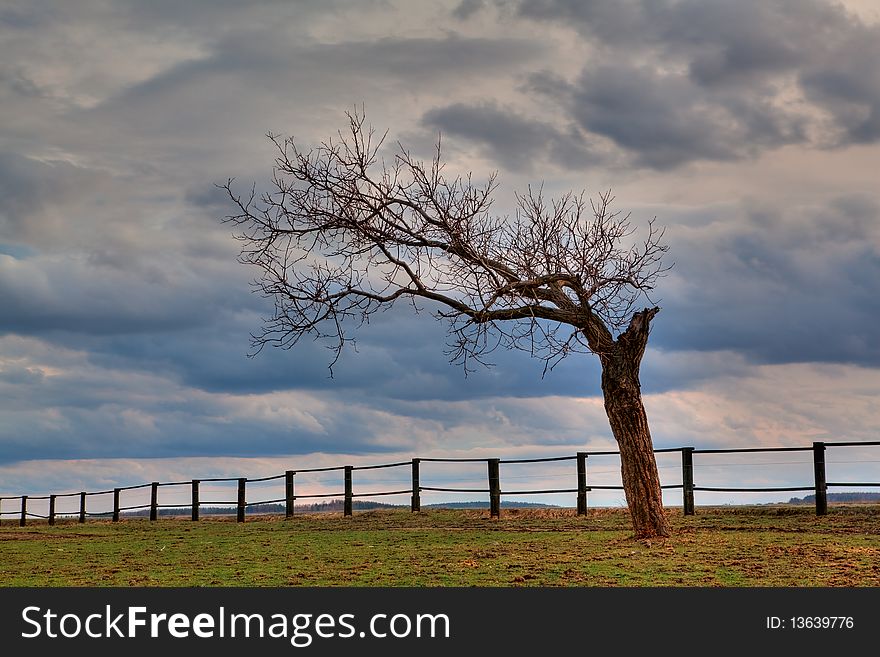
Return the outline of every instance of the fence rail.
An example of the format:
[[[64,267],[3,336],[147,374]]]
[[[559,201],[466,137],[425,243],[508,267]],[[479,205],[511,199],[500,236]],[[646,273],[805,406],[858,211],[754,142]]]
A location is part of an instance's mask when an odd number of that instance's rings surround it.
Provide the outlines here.
[[[85,491],[33,496],[0,496],[0,524],[5,516],[17,516],[19,526],[25,526],[28,518],[45,519],[52,526],[59,516],[78,515],[78,523],[85,523],[88,517],[110,517],[117,523],[122,512],[149,509],[149,520],[157,521],[159,509],[186,508],[186,504],[159,504],[159,487],[191,486],[191,520],[199,521],[201,507],[209,504],[235,506],[237,522],[245,522],[247,508],[262,505],[284,503],[286,518],[294,515],[296,499],[343,498],[343,512],[346,517],[352,515],[354,498],[411,494],[411,511],[421,511],[421,491],[489,494],[490,516],[500,517],[501,496],[575,493],[578,516],[587,514],[587,494],[594,490],[624,490],[623,486],[590,484],[587,475],[587,463],[590,456],[620,455],[618,451],[579,451],[576,455],[541,458],[512,459],[484,458],[414,458],[409,461],[360,466],[351,465],[289,470],[282,474],[255,478],[229,477],[194,479],[187,481],[145,483],[92,492]],[[814,442],[812,446],[714,449],[699,449],[688,447],[654,449],[655,454],[681,452],[681,483],[661,485],[662,490],[681,489],[684,515],[695,514],[694,495],[695,491],[716,492],[781,492],[814,491],[816,515],[827,515],[827,490],[831,487],[880,487],[880,482],[827,482],[825,454],[828,448],[880,447],[880,441],[860,442],[841,442]],[[812,452],[813,480],[809,485],[774,487],[742,487],[698,486],[694,480],[694,456],[698,455],[770,452]],[[501,489],[501,464],[521,465],[572,460],[576,462],[576,488],[560,487],[524,490],[518,489]],[[487,463],[487,488],[428,486],[421,484],[420,465],[426,463]],[[354,472],[409,467],[412,484],[410,488],[353,493]],[[296,474],[343,472],[342,492],[297,494],[295,484]],[[200,498],[201,484],[207,482],[236,482],[238,495],[234,501],[206,502]],[[256,501],[247,501],[247,484],[282,480],[285,486],[285,497]],[[87,497],[113,494],[113,511],[91,512],[87,511]],[[150,503],[123,506],[121,502],[122,492],[150,488]],[[57,499],[79,496],[79,512],[57,513]],[[28,512],[28,501],[48,499],[48,514]],[[19,509],[3,512],[3,501],[19,500]]]

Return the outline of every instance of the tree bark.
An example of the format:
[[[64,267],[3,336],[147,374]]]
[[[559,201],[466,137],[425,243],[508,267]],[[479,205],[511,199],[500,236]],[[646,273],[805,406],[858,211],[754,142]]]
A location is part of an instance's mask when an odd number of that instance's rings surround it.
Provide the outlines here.
[[[602,386],[606,411],[612,431],[620,450],[623,486],[635,533],[638,538],[665,537],[671,533],[663,505],[661,487],[646,413],[642,402],[639,378],[639,371],[647,340],[650,322],[659,309],[651,308],[635,314],[628,328],[614,343],[613,349],[599,354],[602,365]]]

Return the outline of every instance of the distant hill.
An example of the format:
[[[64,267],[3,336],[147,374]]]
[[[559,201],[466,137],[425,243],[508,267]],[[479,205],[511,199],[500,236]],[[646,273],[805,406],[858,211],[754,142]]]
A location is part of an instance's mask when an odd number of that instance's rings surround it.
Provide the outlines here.
[[[872,492],[843,492],[839,493],[827,493],[827,500],[830,502],[847,503],[880,503],[880,493]],[[815,495],[808,495],[801,498],[794,497],[789,500],[788,504],[804,504],[815,505]]]

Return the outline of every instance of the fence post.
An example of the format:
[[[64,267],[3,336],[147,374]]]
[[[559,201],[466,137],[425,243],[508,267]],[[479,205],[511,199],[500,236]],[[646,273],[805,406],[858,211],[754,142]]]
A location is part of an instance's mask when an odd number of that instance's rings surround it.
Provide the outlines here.
[[[24,494],[21,498],[21,511],[19,523],[19,527],[24,527],[26,524],[27,508],[26,510],[28,496]]]
[[[500,486],[500,460],[496,458],[488,459],[488,471],[490,502],[490,517],[500,518],[500,497],[501,493]]]
[[[120,510],[120,488],[114,488],[113,493],[113,511],[112,522],[119,522]]]
[[[294,480],[295,472],[289,470],[285,472],[285,497],[286,499],[285,514],[288,519],[294,515],[295,495],[295,484]]]
[[[192,479],[191,520],[194,521],[199,521],[200,507],[200,480],[196,479]]]
[[[56,495],[52,494],[49,497],[49,511],[48,524],[51,526],[55,524],[55,519]]]
[[[577,452],[577,515],[586,515],[587,511],[587,473],[586,469],[588,454],[585,452]]]
[[[80,492],[80,500],[79,523],[85,523],[86,517],[86,500],[87,492]]]
[[[827,515],[827,488],[825,466],[825,452],[826,446],[824,442],[813,442],[814,465],[815,485],[815,494],[816,516]]]
[[[411,510],[413,512],[420,512],[420,478],[419,473],[420,463],[420,459],[414,458],[412,461],[412,487]]]
[[[237,522],[241,523],[245,522],[246,491],[246,478],[238,478],[238,490],[237,513]]]
[[[3,499],[4,498],[0,497],[0,526],[2,526],[2,520],[3,516],[2,511],[2,503]]]
[[[695,448],[691,447],[682,447],[682,453],[683,515],[694,515],[695,511],[694,502],[693,454]]]
[[[156,521],[158,514],[158,490],[159,482],[151,482],[151,493],[150,516],[150,521]]]
[[[352,516],[352,474],[353,466],[344,466],[344,516]]]

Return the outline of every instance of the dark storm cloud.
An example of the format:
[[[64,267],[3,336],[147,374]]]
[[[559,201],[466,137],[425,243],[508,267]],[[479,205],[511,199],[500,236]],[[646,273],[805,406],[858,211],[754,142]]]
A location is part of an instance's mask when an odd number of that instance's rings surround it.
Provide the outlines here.
[[[634,163],[658,169],[672,168],[694,160],[735,160],[794,142],[832,147],[880,140],[880,77],[876,65],[880,51],[880,27],[866,25],[836,5],[815,1],[706,2],[687,0],[661,2],[597,0],[583,3],[564,0],[527,0],[519,4],[520,15],[532,19],[558,21],[576,27],[597,49],[589,55],[580,77],[570,83],[547,84],[548,74],[535,74],[530,87],[561,103],[584,130],[608,139],[633,157]],[[805,101],[799,108],[790,101],[792,92],[800,93]]]
[[[7,424],[0,430],[0,462],[47,458],[77,459],[110,457],[155,458],[221,454],[225,456],[268,456],[272,455],[371,451],[380,453],[401,446],[392,444],[377,444],[377,433],[359,424],[359,417],[348,414],[324,415],[320,431],[268,421],[252,416],[230,418],[228,409],[220,402],[203,402],[189,397],[177,404],[139,399],[136,410],[125,397],[113,398],[98,384],[85,387],[83,398],[103,401],[94,407],[76,405],[77,398],[64,388],[57,394],[65,399],[63,405],[53,405],[51,384],[33,387],[49,397],[42,402],[43,409],[52,409],[56,422],[47,422],[38,415],[26,417],[20,426],[16,422],[20,413],[9,412]]]
[[[773,113],[759,106],[750,106],[750,100],[734,96],[707,104],[704,96],[680,76],[659,74],[652,69],[615,66],[587,69],[572,88],[567,101],[574,117],[587,131],[604,136],[636,156],[639,164],[661,169],[673,167],[695,159],[725,160],[738,158],[763,146],[777,146],[794,140],[798,133],[797,128],[780,125]]]
[[[120,0],[116,5],[122,9],[131,22],[141,28],[170,27],[183,25],[190,29],[212,31],[233,29],[238,24],[254,22],[259,23],[268,20],[281,25],[302,23],[318,14],[327,14],[351,8],[355,4],[348,0],[265,0],[259,2],[243,3],[238,0],[190,0],[186,3],[175,0],[153,0],[147,3],[136,0]],[[381,7],[382,0],[366,0],[360,4],[369,10]]]
[[[452,15],[459,20],[466,20],[483,9],[486,5],[485,0],[462,0],[453,10]]]
[[[0,24],[8,28],[15,29],[31,29],[36,28],[48,22],[50,13],[45,8],[35,7],[36,2],[29,5],[11,6],[0,8]]]
[[[203,422],[189,409],[178,419],[170,409],[158,408],[161,418],[155,425],[155,434],[143,437],[124,421],[113,422],[112,408],[108,408],[109,413],[71,413],[66,417],[74,419],[63,431],[28,436],[26,440],[4,441],[2,459],[7,462],[41,457],[48,453],[54,458],[153,458],[199,456],[206,454],[221,454],[227,457],[250,457],[316,453],[355,453],[367,450],[378,454],[398,446],[383,446],[375,444],[374,435],[360,429],[355,422],[340,422],[327,428],[327,433],[317,434],[290,428],[264,425],[250,418],[237,422],[222,422],[215,418]]]
[[[117,371],[138,371],[161,374],[189,387],[216,393],[255,394],[286,390],[314,390],[342,394],[349,398],[446,401],[504,396],[598,394],[598,370],[593,355],[574,355],[542,378],[543,364],[523,352],[498,351],[491,356],[492,367],[480,368],[466,376],[461,366],[448,362],[445,326],[426,313],[415,316],[410,309],[403,307],[375,316],[369,323],[350,335],[358,342],[347,348],[330,373],[332,353],[322,342],[305,341],[288,350],[267,348],[250,359],[249,333],[258,330],[261,318],[256,312],[214,316],[211,323],[177,331],[166,338],[121,334],[106,336],[59,336],[55,339],[69,347],[87,351],[94,365]]]
[[[733,160],[757,153],[761,150],[803,140],[803,118],[777,111],[764,100],[728,91],[713,92],[711,100],[681,75],[659,73],[653,68],[612,64],[584,70],[579,79],[566,90],[558,81],[554,85],[537,74],[531,79],[531,87],[539,89],[553,88],[563,92],[556,97],[566,105],[574,118],[586,131],[609,139],[635,157],[637,164],[659,169],[671,168],[696,159]]]
[[[618,55],[629,51],[636,56],[653,49],[667,56],[679,55],[697,80],[706,84],[749,77],[786,69],[839,44],[833,43],[836,37],[855,35],[862,25],[839,5],[819,0],[742,0],[736,2],[695,0],[588,0],[584,2],[568,0],[523,0],[517,4],[520,15],[532,19],[561,21],[577,28],[580,33],[611,48],[619,47]]]
[[[598,164],[602,157],[597,153],[591,153],[583,137],[574,126],[565,132],[548,123],[529,119],[493,104],[474,106],[462,102],[429,110],[422,118],[422,124],[435,128],[441,132],[484,147],[490,157],[511,171],[530,171],[539,164],[550,162],[560,166],[580,168]]]
[[[349,77],[369,74],[400,79],[416,86],[436,83],[439,76],[463,79],[487,70],[510,65],[512,61],[525,60],[541,52],[544,47],[529,41],[514,39],[489,39],[466,37],[450,34],[440,38],[387,37],[366,41],[344,41],[332,44],[311,42],[293,43],[282,33],[267,28],[250,32],[235,33],[218,40],[212,47],[212,53],[206,58],[183,64],[126,92],[126,96],[135,99],[153,96],[167,88],[174,88],[203,73],[247,71],[259,77],[254,81],[264,83],[266,87],[279,76],[295,80],[300,74],[314,80],[328,74]]]
[[[290,93],[300,93],[305,96],[318,95],[331,87],[331,80],[355,80],[362,76],[397,81],[410,90],[466,80],[531,59],[545,50],[544,46],[526,40],[464,37],[453,34],[438,38],[385,37],[368,41],[344,41],[331,44],[310,42],[292,43],[287,35],[264,26],[261,30],[236,32],[212,43],[208,56],[180,64],[107,100],[105,106],[94,111],[99,114],[138,109],[138,116],[143,116],[173,97],[180,102],[183,93],[191,93],[193,84],[201,85],[210,84],[211,93],[227,93],[244,107],[249,102],[265,103],[266,97],[248,97],[248,90],[268,94],[270,99],[288,98]],[[232,79],[236,81],[235,89],[225,88],[223,83]],[[174,111],[178,114],[184,105],[176,105]],[[137,109],[146,101],[151,107]]]
[[[25,242],[30,241],[40,241],[40,233],[45,223],[43,216],[49,207],[65,204],[77,198],[82,198],[95,183],[97,176],[91,171],[60,161],[45,163],[11,152],[0,152],[0,227],[0,242],[7,241]]]
[[[221,318],[224,313],[240,312],[252,306],[252,301],[237,277],[212,281],[199,280],[197,270],[182,268],[175,272],[165,271],[152,280],[137,266],[119,268],[106,264],[59,257],[33,255],[23,259],[0,256],[0,333],[12,332],[24,335],[43,335],[60,332],[98,335],[163,333],[207,325]]]
[[[664,312],[671,317],[655,324],[654,345],[671,349],[731,350],[747,355],[754,363],[832,362],[880,365],[880,334],[875,329],[875,319],[880,313],[880,206],[874,196],[841,197],[822,206],[779,208],[745,206],[728,210],[726,221],[687,227],[670,226],[675,238],[676,265],[672,276],[663,283]]]
[[[135,164],[146,169],[150,176],[176,174],[202,184],[204,179],[222,181],[229,177],[244,179],[249,175],[245,158],[233,163],[228,157],[230,151],[262,148],[268,165],[274,154],[263,138],[266,133],[294,134],[300,140],[305,129],[332,119],[335,126],[345,110],[362,105],[368,109],[383,106],[391,98],[409,99],[424,93],[442,93],[527,62],[543,51],[542,45],[515,39],[487,39],[447,35],[436,38],[387,37],[370,41],[356,41],[327,44],[291,40],[287,35],[268,29],[227,35],[209,46],[206,56],[181,62],[152,77],[106,98],[98,106],[75,113],[77,124],[95,139],[81,145],[85,150],[112,139],[126,145],[125,152],[145,154],[144,161]],[[197,172],[203,180],[194,180]]]
[[[826,109],[833,116],[837,141],[847,144],[861,144],[874,143],[880,140],[880,73],[875,65],[880,57],[880,41],[875,37],[872,41],[865,43],[864,48],[852,50],[853,60],[862,71],[843,67],[836,69],[825,68],[804,73],[801,78],[801,83],[809,98]],[[870,60],[866,62],[865,51],[870,52]],[[870,62],[870,68],[864,66]]]

